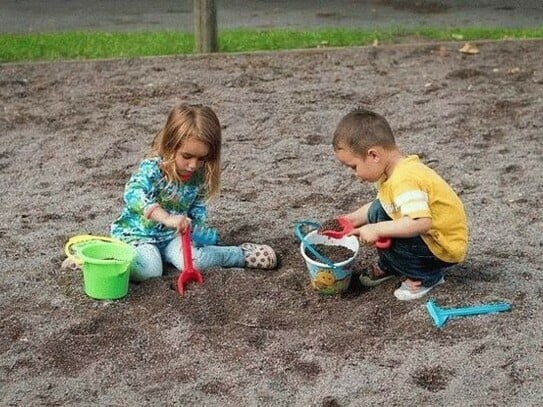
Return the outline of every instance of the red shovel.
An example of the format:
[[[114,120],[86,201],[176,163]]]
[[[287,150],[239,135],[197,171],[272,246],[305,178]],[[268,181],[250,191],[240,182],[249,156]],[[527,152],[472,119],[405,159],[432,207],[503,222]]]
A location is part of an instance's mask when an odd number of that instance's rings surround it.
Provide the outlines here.
[[[320,232],[321,234],[332,238],[339,239],[343,237],[354,230],[354,225],[350,221],[343,217],[340,217],[336,219],[342,228],[342,229],[338,231],[332,230],[327,230]],[[391,239],[387,238],[381,238],[374,243],[374,246],[379,249],[388,249],[391,245]]]
[[[177,285],[177,290],[180,296],[184,295],[184,291],[185,287],[188,283],[192,281],[196,282],[201,285],[203,282],[203,276],[198,270],[194,268],[193,263],[192,257],[191,236],[191,231],[189,226],[187,229],[181,236],[184,267],[178,278]]]

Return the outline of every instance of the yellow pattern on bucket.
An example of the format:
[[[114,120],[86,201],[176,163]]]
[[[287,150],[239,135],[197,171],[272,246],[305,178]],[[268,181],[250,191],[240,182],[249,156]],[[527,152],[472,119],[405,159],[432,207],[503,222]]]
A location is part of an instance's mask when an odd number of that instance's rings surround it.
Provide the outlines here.
[[[341,262],[333,264],[338,268],[333,268],[326,264],[324,264],[310,258],[305,252],[305,247],[303,241],[300,245],[300,251],[306,263],[310,276],[311,282],[311,286],[321,294],[326,295],[330,295],[342,293],[348,289],[350,282],[352,273],[349,267],[357,255],[359,250],[359,243],[355,236],[344,237],[340,239],[333,239],[320,234],[316,230],[309,233],[305,236],[305,240],[311,244],[323,244],[341,246],[346,247],[353,251],[353,255],[349,258]]]

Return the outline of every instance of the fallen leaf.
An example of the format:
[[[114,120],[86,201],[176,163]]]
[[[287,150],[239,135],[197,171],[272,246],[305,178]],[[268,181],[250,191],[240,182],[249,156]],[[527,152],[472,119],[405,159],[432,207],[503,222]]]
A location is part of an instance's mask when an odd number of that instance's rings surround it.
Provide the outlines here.
[[[329,43],[327,43],[329,42],[324,40],[320,42],[317,46],[317,48],[323,48],[327,47]]]
[[[519,72],[521,71],[519,67],[515,67],[513,68],[508,72],[511,74],[521,73]]]
[[[459,52],[467,54],[478,54],[479,52],[479,51],[478,47],[474,44],[467,42],[460,50],[459,48]]]

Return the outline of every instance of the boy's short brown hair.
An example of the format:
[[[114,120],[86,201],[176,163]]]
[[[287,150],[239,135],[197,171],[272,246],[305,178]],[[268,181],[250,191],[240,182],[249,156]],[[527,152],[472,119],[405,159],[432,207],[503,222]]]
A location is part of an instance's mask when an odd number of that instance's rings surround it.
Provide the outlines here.
[[[357,108],[346,115],[341,119],[335,130],[332,143],[334,150],[344,149],[348,149],[354,154],[362,156],[373,146],[380,146],[386,149],[396,148],[395,140],[390,126],[384,117],[374,112],[361,108]]]

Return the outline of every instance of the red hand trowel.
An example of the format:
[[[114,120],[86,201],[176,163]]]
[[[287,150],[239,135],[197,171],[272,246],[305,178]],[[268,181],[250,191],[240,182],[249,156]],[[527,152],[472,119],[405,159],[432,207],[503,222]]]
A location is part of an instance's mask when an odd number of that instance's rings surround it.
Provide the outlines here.
[[[342,229],[340,230],[326,230],[318,232],[321,234],[332,238],[339,239],[343,237],[354,230],[354,225],[347,219],[343,217],[339,217],[337,220],[340,225]],[[391,244],[391,239],[387,238],[383,238],[378,240],[374,243],[374,246],[379,249],[388,249]]]
[[[185,287],[188,283],[192,281],[196,282],[201,285],[203,282],[203,276],[198,270],[194,268],[193,263],[192,257],[191,236],[191,231],[189,226],[186,231],[181,235],[183,258],[184,267],[178,278],[177,285],[177,290],[180,296],[184,295],[184,291]]]

